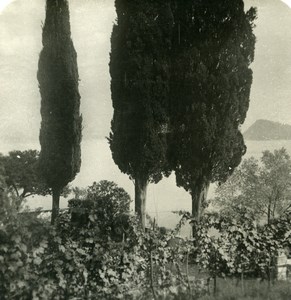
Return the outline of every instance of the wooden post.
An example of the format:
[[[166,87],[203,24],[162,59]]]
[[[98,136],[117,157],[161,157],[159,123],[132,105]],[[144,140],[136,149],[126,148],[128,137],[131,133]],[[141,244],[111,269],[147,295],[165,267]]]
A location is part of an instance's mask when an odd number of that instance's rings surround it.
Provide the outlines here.
[[[151,249],[150,252],[150,283],[151,287],[154,300],[158,300],[157,299],[154,287],[154,282],[153,267],[152,251]]]
[[[189,249],[187,249],[186,260],[186,272],[188,287],[190,295],[191,296],[192,296],[192,292],[191,285],[189,277]]]

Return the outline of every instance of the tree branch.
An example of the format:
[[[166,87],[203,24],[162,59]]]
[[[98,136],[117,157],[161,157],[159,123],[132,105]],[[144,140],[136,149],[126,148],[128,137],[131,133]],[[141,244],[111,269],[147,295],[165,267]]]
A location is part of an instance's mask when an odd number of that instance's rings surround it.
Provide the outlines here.
[[[11,185],[15,191],[18,198],[20,196],[17,188],[15,184],[13,182]]]
[[[24,194],[26,195],[22,198],[26,198],[33,195],[36,195],[36,193],[30,193],[28,194]]]

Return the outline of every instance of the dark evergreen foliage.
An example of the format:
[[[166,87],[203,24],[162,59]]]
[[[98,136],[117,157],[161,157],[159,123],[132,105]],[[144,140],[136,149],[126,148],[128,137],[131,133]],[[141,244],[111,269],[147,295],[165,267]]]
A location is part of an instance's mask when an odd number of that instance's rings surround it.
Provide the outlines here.
[[[113,29],[110,67],[112,97],[114,113],[109,141],[114,161],[122,171],[135,180],[136,195],[135,197],[136,211],[143,219],[143,226],[146,192],[146,187],[149,182],[157,183],[162,177],[166,162],[166,136],[168,121],[168,104],[170,69],[171,36],[173,23],[173,17],[170,6],[170,1],[160,0],[156,1],[126,0],[116,0],[117,22]]]
[[[81,127],[82,119],[79,112],[80,102],[80,97],[78,89],[78,81],[77,56],[71,38],[68,1],[64,0],[47,0],[46,7],[46,17],[43,29],[43,48],[40,55],[39,61],[38,78],[41,96],[41,114],[42,118],[40,134],[41,153],[40,154],[40,168],[42,175],[47,183],[53,189],[53,197],[56,196],[55,203],[62,188],[75,178],[75,175],[79,172],[81,163],[81,152],[80,148],[81,136]]]
[[[253,33],[253,23],[257,13],[253,8],[245,13],[243,0],[223,0],[218,5],[214,0],[154,1],[135,1],[117,0],[116,5],[118,21],[113,30],[110,68],[112,80],[112,93],[114,112],[110,144],[114,159],[121,171],[128,174],[135,180],[136,192],[136,205],[145,205],[137,199],[139,193],[145,199],[145,188],[147,181],[158,182],[165,170],[175,170],[178,186],[182,186],[192,194],[193,213],[198,215],[203,194],[211,181],[225,181],[239,163],[246,149],[239,126],[244,122],[248,108],[252,75],[250,65],[254,58],[255,37]]]
[[[244,5],[242,0],[224,0],[219,2],[212,0],[182,1],[173,1],[175,25],[173,38],[171,92],[171,136],[169,150],[169,159],[176,174],[177,185],[185,188],[192,196],[192,213],[199,217],[200,203],[210,182],[219,181],[225,181],[239,163],[246,149],[239,126],[244,122],[248,108],[252,76],[250,65],[254,58],[255,37],[253,33],[253,24],[256,14],[254,8],[244,13]]]

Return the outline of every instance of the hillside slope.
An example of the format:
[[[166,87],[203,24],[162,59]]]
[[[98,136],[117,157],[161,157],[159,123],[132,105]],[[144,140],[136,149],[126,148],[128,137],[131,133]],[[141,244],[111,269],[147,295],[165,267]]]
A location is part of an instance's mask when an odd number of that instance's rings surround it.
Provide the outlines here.
[[[291,140],[291,125],[282,124],[278,122],[275,122],[267,120],[261,120],[258,120],[245,131],[243,135],[246,140]]]

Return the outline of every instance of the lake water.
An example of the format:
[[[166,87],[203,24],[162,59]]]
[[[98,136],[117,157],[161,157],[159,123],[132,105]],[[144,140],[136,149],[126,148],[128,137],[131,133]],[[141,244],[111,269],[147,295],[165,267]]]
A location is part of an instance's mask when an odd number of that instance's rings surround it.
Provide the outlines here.
[[[93,140],[84,140],[82,143],[82,164],[80,172],[72,183],[73,186],[85,187],[101,180],[108,180],[116,182],[119,186],[124,188],[130,195],[134,199],[134,185],[127,175],[121,173],[113,161],[107,140],[103,139],[95,139]],[[151,184],[148,189],[147,196],[147,210],[150,215],[155,218],[160,226],[172,227],[178,222],[179,217],[173,214],[172,211],[181,210],[191,210],[191,196],[181,188],[176,187],[175,180],[173,173],[169,178],[165,178],[156,185]],[[245,158],[252,156],[260,158],[262,151],[267,150],[273,151],[284,146],[291,155],[291,141],[281,140],[277,141],[245,141],[248,149]],[[27,143],[23,144],[15,143],[13,145],[3,144],[0,147],[0,152],[4,154],[12,150],[16,150],[39,149],[39,145],[35,143]],[[30,208],[42,207],[46,209],[51,209],[51,197],[30,197],[27,203]],[[213,184],[210,188],[208,198],[213,197],[215,187]],[[67,207],[67,199],[61,199],[60,207]]]

